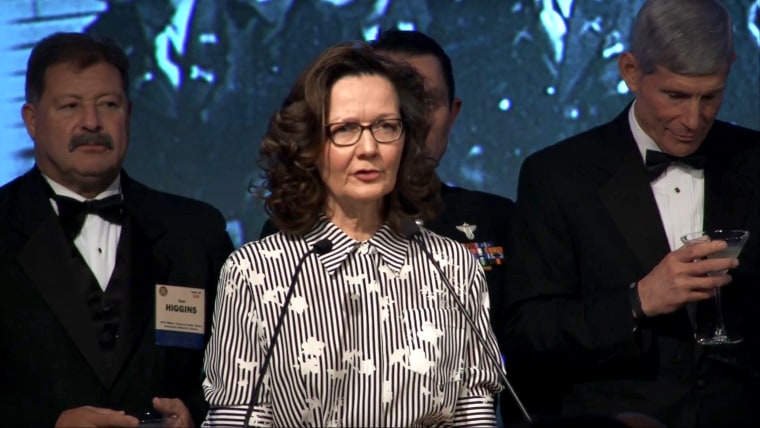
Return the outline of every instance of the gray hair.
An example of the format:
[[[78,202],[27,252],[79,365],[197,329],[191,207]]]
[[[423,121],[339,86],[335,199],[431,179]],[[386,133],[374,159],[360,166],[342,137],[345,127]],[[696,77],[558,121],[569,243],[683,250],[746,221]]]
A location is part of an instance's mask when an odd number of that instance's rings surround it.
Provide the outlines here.
[[[676,74],[689,75],[704,75],[716,73],[725,69],[731,64],[734,56],[732,26],[731,16],[723,4],[716,0],[647,0],[639,12],[632,26],[631,32],[630,51],[636,59],[642,72],[647,74],[655,72],[655,66],[661,66]]]

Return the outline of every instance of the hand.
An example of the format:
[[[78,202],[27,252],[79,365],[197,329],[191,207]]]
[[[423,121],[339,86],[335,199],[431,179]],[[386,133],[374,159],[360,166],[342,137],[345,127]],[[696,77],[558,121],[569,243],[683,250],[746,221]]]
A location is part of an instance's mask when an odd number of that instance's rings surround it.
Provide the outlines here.
[[[164,398],[154,397],[152,403],[155,409],[160,412],[166,417],[171,419],[163,426],[175,428],[180,428],[193,427],[194,425],[193,421],[188,409],[180,399],[174,398]]]
[[[648,316],[654,316],[673,312],[690,302],[695,302],[713,297],[715,288],[728,284],[731,280],[731,276],[726,274],[711,276],[707,276],[708,273],[720,272],[737,267],[739,262],[734,258],[705,259],[706,256],[726,248],[727,244],[723,241],[716,240],[696,245],[686,245],[666,255],[663,259],[652,271],[639,281],[638,290],[643,312]]]
[[[69,409],[61,413],[54,427],[86,427],[90,428],[95,427],[137,427],[140,421],[134,417],[126,415],[124,411],[118,411],[90,406],[84,406],[79,408]]]

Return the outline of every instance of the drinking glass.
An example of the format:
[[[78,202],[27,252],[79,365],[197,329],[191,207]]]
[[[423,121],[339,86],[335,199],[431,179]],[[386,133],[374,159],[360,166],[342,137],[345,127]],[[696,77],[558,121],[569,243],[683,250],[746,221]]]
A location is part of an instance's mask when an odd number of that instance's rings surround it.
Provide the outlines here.
[[[681,237],[681,241],[687,245],[694,245],[715,240],[722,240],[727,243],[727,247],[723,250],[711,254],[706,257],[709,259],[724,258],[737,258],[749,236],[749,232],[742,230],[714,230],[710,231],[701,231],[689,233]],[[698,343],[704,345],[721,345],[740,343],[744,339],[736,335],[729,334],[725,327],[721,302],[721,298],[720,287],[714,289],[715,316],[714,325],[706,331],[701,331],[698,322],[695,337]],[[727,270],[709,273],[708,276],[725,274]]]
[[[154,410],[150,410],[140,415],[136,416],[139,420],[139,427],[144,428],[162,428],[170,426],[172,421],[176,416],[164,416],[160,413]]]

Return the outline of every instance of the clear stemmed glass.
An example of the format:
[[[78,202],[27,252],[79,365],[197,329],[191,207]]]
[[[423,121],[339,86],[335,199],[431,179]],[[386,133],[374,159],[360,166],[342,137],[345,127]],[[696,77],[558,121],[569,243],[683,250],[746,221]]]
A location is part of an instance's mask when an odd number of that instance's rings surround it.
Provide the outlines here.
[[[707,258],[737,258],[749,236],[749,232],[742,230],[715,230],[711,231],[702,231],[689,233],[681,237],[681,240],[684,244],[691,245],[702,243],[714,240],[724,240],[728,245],[726,249],[714,253],[707,256]],[[712,331],[708,331],[703,334],[698,330],[695,334],[696,341],[703,345],[718,345],[733,344],[741,342],[743,338],[735,335],[731,335],[726,331],[721,304],[721,297],[720,288],[714,289],[715,307],[715,323]],[[725,274],[727,270],[711,273],[707,275],[721,275]]]

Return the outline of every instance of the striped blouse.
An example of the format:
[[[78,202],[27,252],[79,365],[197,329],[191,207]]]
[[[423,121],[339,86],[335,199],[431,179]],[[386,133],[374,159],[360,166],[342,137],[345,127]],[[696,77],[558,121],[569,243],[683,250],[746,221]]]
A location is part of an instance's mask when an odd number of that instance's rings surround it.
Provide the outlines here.
[[[333,243],[331,252],[306,256],[265,379],[249,422],[250,426],[496,426],[493,395],[501,390],[497,364],[475,338],[433,265],[421,250],[419,243],[402,238],[384,224],[369,241],[356,242],[333,224],[322,220],[307,235],[300,237],[279,233],[245,245],[229,256],[221,273],[210,342],[206,350],[204,392],[210,407],[204,426],[243,425],[247,406],[251,401],[258,374],[298,260],[317,242],[326,238]],[[423,229],[420,236],[449,279],[486,341],[492,355],[498,355],[498,348],[489,321],[489,299],[484,273],[467,249],[456,242]]]

